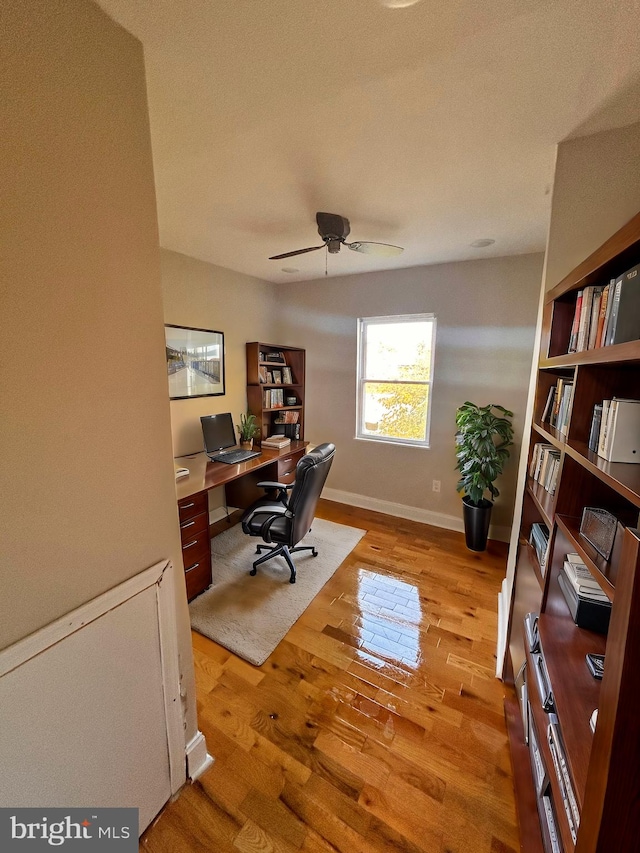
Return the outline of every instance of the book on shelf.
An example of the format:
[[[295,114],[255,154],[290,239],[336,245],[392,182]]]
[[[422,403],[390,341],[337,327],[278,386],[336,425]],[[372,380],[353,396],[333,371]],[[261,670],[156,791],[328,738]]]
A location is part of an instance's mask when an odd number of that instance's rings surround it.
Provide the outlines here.
[[[583,289],[579,327],[576,346],[576,352],[581,352],[587,349],[588,345],[590,327],[592,312],[593,298],[595,286],[588,286]]]
[[[280,370],[275,370],[274,368],[273,373],[273,383],[276,384],[282,384],[282,371]]]
[[[291,368],[287,366],[283,366],[282,371],[282,380],[284,384],[293,384],[292,373]]]
[[[543,575],[546,567],[546,562],[549,545],[549,531],[546,525],[540,522],[532,523],[529,541],[535,552]]]
[[[573,387],[573,380],[560,377],[557,381],[556,385],[549,389],[547,400],[542,416],[542,423],[546,422],[563,434],[567,434],[572,401]]]
[[[599,323],[601,299],[602,300],[603,287],[598,287],[596,286],[593,291],[592,300],[591,315],[589,323],[589,331],[586,348],[589,349],[594,349],[596,345],[596,340]]]
[[[579,290],[577,293],[576,303],[568,347],[568,353],[576,352],[577,341],[579,328],[582,302],[583,295],[583,291]]]
[[[597,451],[598,455],[610,462],[633,463],[640,463],[640,400],[630,399],[621,399],[615,397],[611,400],[603,400],[599,435]]]
[[[603,407],[602,403],[598,403],[594,407],[590,429],[588,444],[589,449],[594,452],[597,452],[602,418]]]
[[[259,380],[260,384],[266,384],[268,380],[268,375],[267,370],[265,366],[259,366],[258,369]]]
[[[299,419],[299,411],[286,410],[280,413],[277,423],[286,424],[293,424],[298,423]]]
[[[611,312],[611,322],[608,337],[611,345],[640,339],[640,263],[621,275],[616,281],[615,285],[614,300]]]
[[[558,717],[553,712],[549,716],[549,722],[547,732],[547,741],[552,758],[559,788],[571,836],[574,843],[577,839],[577,831],[580,821],[580,814],[567,762],[565,749],[562,739]]]
[[[529,469],[529,475],[545,489],[552,494],[555,492],[560,465],[560,452],[552,445],[543,443],[539,443],[534,446],[532,457]]]
[[[594,348],[599,348],[603,346],[604,333],[606,316],[607,316],[607,307],[609,303],[609,295],[611,288],[611,284],[608,284],[603,288],[601,296],[599,314],[595,339]]]
[[[264,408],[268,409],[279,408],[283,407],[284,403],[284,392],[282,388],[268,389],[264,391]]]
[[[276,351],[266,352],[266,356],[265,361],[273,363],[285,364],[285,357],[283,351],[274,352]]]
[[[546,403],[542,413],[541,420],[542,423],[548,422],[552,411],[555,399],[556,390],[556,386],[554,385],[549,388],[549,389]]]

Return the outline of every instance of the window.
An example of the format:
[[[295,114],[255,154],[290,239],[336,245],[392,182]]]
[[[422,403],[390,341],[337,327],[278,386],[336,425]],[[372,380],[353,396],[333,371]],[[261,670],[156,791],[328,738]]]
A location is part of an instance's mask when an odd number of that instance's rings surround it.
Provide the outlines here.
[[[358,323],[357,421],[356,438],[428,447],[436,320],[433,314],[410,315],[367,318],[361,318]]]

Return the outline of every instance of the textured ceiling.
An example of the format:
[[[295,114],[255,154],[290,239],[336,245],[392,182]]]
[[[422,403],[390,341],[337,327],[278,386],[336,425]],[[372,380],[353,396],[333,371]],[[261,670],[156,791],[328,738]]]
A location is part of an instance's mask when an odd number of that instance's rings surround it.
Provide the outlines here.
[[[144,44],[161,246],[270,281],[303,280],[335,275],[543,250],[549,214],[555,145],[564,139],[640,120],[640,0],[446,0],[421,0],[411,7],[390,9],[380,0],[100,0],[100,5]],[[344,250],[333,256],[320,251],[281,261],[268,261],[268,256],[321,243],[314,224],[316,210],[342,214],[351,220],[351,240],[389,242],[406,248],[397,258],[380,259]],[[489,248],[471,249],[470,243],[483,237],[496,240]],[[283,266],[299,270],[293,275],[282,272]]]

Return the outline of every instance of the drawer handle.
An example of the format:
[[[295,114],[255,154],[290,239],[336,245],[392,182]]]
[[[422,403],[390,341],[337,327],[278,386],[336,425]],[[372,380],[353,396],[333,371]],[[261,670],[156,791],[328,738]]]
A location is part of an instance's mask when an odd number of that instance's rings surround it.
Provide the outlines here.
[[[184,545],[182,549],[183,551],[198,544],[199,540],[200,539],[197,539],[192,542],[188,544]]]
[[[293,473],[295,469],[291,469],[291,470],[284,472],[283,476],[287,476]]]
[[[190,572],[194,570],[199,567],[200,563],[197,563],[185,571],[185,574]]]
[[[193,503],[181,505],[180,509],[187,509],[195,506],[195,502],[191,502]]]
[[[191,526],[195,525],[197,523],[194,521],[190,521],[192,522],[185,523],[181,525],[181,529],[186,529]]]

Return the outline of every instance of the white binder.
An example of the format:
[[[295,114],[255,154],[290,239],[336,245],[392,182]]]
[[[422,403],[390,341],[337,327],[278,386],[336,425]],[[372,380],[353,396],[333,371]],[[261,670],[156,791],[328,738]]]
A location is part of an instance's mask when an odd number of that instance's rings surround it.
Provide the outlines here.
[[[615,398],[611,401],[608,422],[606,451],[602,454],[609,462],[640,463],[640,401],[632,400],[620,400]]]

